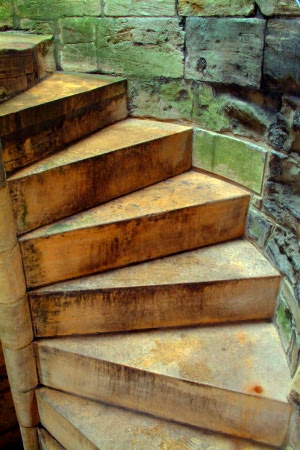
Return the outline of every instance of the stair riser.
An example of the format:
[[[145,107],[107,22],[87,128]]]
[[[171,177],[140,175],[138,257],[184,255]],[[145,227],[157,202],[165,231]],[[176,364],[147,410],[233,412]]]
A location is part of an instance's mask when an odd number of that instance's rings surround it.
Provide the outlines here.
[[[0,102],[18,94],[33,86],[49,73],[54,71],[56,68],[51,41],[39,43],[35,48],[21,50],[22,48],[11,50],[6,50],[0,51],[0,75],[1,85]]]
[[[50,295],[29,294],[29,298],[35,336],[39,338],[65,335],[88,334],[155,328],[214,323],[230,321],[270,319],[273,315],[279,283],[279,277],[263,279],[230,280],[221,282],[183,285],[110,289],[101,291],[87,292],[63,293]]]
[[[127,116],[126,82],[118,82],[91,91],[60,99],[54,102],[42,104],[13,114],[9,114],[0,118],[0,134],[2,138],[3,159],[7,175],[12,172],[60,150],[69,144]]]
[[[41,238],[20,240],[20,244],[27,283],[28,287],[32,288],[103,271],[108,269],[120,267],[133,263],[147,260],[240,237],[243,235],[249,199],[246,195],[245,197],[207,204],[140,218],[89,228],[72,231]]]
[[[177,134],[150,142],[143,143],[89,159],[66,165],[24,178],[9,180],[9,189],[12,198],[18,233],[24,233],[33,229],[95,206],[112,199],[186,171],[191,167],[191,155],[190,151],[192,136],[190,131]]]
[[[289,408],[288,404],[253,395],[247,395],[203,384],[195,383],[116,364],[45,347],[38,345],[37,352],[40,380],[44,385],[85,397],[155,415],[155,416],[237,436],[247,438],[277,446],[283,443],[288,427]],[[67,372],[64,367],[69,367]]]
[[[50,441],[51,438],[47,436],[47,443],[45,437],[40,438],[41,450],[61,450],[65,449],[80,450],[98,450],[96,446],[89,441],[58,412],[51,408],[45,400],[37,393],[37,402],[41,423],[61,445],[57,444],[57,442],[52,440]],[[48,447],[50,443],[51,447]]]

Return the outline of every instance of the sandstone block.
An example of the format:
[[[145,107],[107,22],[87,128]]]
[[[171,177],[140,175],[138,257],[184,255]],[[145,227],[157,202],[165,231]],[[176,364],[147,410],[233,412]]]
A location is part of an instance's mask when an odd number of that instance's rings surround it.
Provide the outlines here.
[[[83,72],[95,71],[97,68],[97,52],[96,47],[94,43],[79,43],[77,44],[68,44],[64,45],[61,54],[61,63],[62,69],[66,71]]]
[[[183,76],[183,59],[184,33],[181,27],[178,19],[152,18],[136,18],[121,19],[103,18],[98,20],[98,37],[99,69],[104,73],[111,73],[126,74],[126,76],[137,76],[141,78],[148,79],[155,77],[163,77],[178,78]]]
[[[13,12],[13,6],[11,0],[2,0],[0,6],[0,29],[4,28],[11,28],[13,25],[13,18],[12,20]]]
[[[236,182],[256,192],[260,192],[263,181],[264,169],[266,158],[266,151],[257,145],[234,138],[200,129],[196,129],[194,138],[193,161],[194,166],[207,170]]]
[[[295,1],[289,0],[267,0],[269,1],[263,0],[257,0],[256,2],[262,13],[267,16],[278,15],[289,15],[300,16],[300,10]]]
[[[256,242],[257,245],[262,249],[265,245],[267,240],[270,235],[273,226],[272,222],[268,219],[266,215],[259,211],[254,208],[250,208],[248,213],[247,234],[250,239]]]
[[[104,14],[107,16],[169,16],[175,16],[176,13],[175,8],[175,0],[153,0],[150,2],[146,0],[105,0],[104,9]]]
[[[264,83],[271,88],[278,88],[282,90],[299,92],[300,84],[300,20],[272,19],[268,21],[266,33],[266,42],[264,60],[263,73]]]
[[[131,114],[137,116],[152,117],[163,120],[165,119],[169,120],[184,119],[191,120],[193,104],[193,92],[190,82],[182,80],[167,80],[163,83],[160,81],[152,80],[149,82],[139,82],[135,81],[129,81],[129,105]]]
[[[63,17],[78,16],[76,17],[85,16],[98,16],[101,12],[101,2],[98,0],[70,0],[66,1],[62,0],[52,0],[50,5],[48,0],[15,0],[15,11],[17,16],[21,18],[29,17],[32,19],[55,19]]]
[[[178,5],[178,11],[180,15],[187,16],[246,16],[252,14],[254,10],[254,1],[250,0],[216,0],[218,1],[210,0],[206,1],[200,0],[179,0]]]
[[[260,19],[224,18],[188,18],[186,26],[186,45],[187,49],[186,68],[186,77],[202,81],[232,84],[243,86],[259,87],[261,79],[261,67],[262,63],[265,21]]]
[[[96,38],[96,24],[97,19],[93,18],[88,18],[84,17],[82,18],[68,18],[59,20],[61,39],[64,44],[68,44],[87,43],[94,42]]]
[[[291,283],[294,285],[299,282],[300,276],[300,263],[299,242],[294,233],[291,232],[283,227],[277,226],[273,232],[267,244],[265,251],[267,256],[274,264],[278,268],[280,272],[285,274]]]

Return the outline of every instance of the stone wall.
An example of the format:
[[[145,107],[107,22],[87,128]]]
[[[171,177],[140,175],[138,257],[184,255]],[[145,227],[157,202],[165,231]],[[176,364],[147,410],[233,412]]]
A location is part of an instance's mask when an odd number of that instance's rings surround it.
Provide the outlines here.
[[[248,235],[281,272],[284,278],[276,318],[293,374],[299,362],[300,332],[300,256],[299,252],[300,218],[300,9],[294,0],[215,0],[139,0],[8,0],[1,3],[0,16],[8,25],[36,32],[54,34],[57,66],[61,70],[96,72],[122,75],[128,79],[131,115],[187,122],[194,126],[194,166],[210,171],[247,187],[254,194],[249,215]]]

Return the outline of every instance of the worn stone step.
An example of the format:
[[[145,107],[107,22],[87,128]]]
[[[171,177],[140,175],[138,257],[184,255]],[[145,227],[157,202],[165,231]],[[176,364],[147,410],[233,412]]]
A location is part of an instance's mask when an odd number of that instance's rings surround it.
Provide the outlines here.
[[[52,437],[45,429],[40,427],[38,430],[38,435],[39,445],[40,450],[63,450],[67,447],[62,447],[59,442]],[[59,428],[59,423],[57,425]],[[67,445],[69,446],[69,442]]]
[[[27,285],[32,288],[111,269],[207,245],[240,237],[244,234],[245,218],[249,201],[249,195],[239,188],[209,176],[190,171],[105,204],[38,229],[21,237],[20,242]]]
[[[205,450],[209,449],[216,450],[266,450],[271,447],[241,439],[228,437],[224,435],[214,434],[201,429],[163,420],[144,414],[85,399],[72,395],[46,388],[42,388],[37,391],[37,397],[39,412],[43,426],[61,443],[64,448],[68,448],[73,450],[92,449],[114,450],[118,449],[127,450]],[[43,435],[55,442],[43,429]],[[61,447],[41,447],[46,450],[60,448]]]
[[[112,125],[98,132],[43,160],[21,170],[8,179],[17,224],[18,232],[23,233],[102,203],[127,193],[173,176],[190,169],[191,163],[192,129],[178,125],[146,120],[128,119]]]
[[[57,284],[31,291],[29,297],[34,332],[36,337],[47,337],[65,335],[87,334],[164,327],[190,325],[232,321],[266,319],[271,318],[274,312],[280,276],[267,260],[247,241],[237,240],[211,246],[95,275]]]
[[[287,433],[290,414],[290,407],[286,399],[290,378],[288,366],[276,331],[272,323],[258,322],[217,326],[137,332],[40,340],[35,344],[40,384],[91,399],[147,413],[159,417],[276,446],[282,446]]]
[[[15,95],[30,88],[45,77],[56,70],[56,66],[54,58],[53,43],[52,36],[36,35],[29,33],[13,31],[0,32],[0,103]]]
[[[126,85],[125,80],[100,75],[78,74],[69,74],[58,71],[27,91],[11,99],[0,106],[0,133],[2,144],[3,159],[5,168],[8,174],[58,151],[64,148],[69,144],[127,116]]]

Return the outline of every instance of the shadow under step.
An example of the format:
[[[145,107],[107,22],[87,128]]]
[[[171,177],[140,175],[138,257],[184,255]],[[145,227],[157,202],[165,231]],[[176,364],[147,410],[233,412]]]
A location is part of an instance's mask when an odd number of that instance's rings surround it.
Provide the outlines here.
[[[92,337],[77,337],[42,340],[35,344],[40,383],[46,386],[110,404],[150,414],[162,418],[276,446],[282,445],[286,437],[290,414],[290,407],[286,399],[290,378],[288,366],[275,328],[269,323],[242,324],[111,334]]]
[[[220,242],[237,238],[243,236],[249,199],[249,195],[241,189],[222,181],[206,175],[190,171],[94,208],[38,229],[21,237],[19,242],[23,258],[27,287],[32,288],[103,271]]]
[[[5,169],[8,174],[58,151],[65,147],[69,144],[127,116],[126,82],[122,79],[99,75],[79,74],[70,74],[62,72],[56,72],[32,88],[0,105],[0,133],[2,145],[2,155]]]
[[[30,88],[56,69],[53,45],[53,37],[44,35],[36,35],[29,33],[13,31],[0,32],[0,103],[15,95]]]
[[[215,245],[192,251],[95,275],[53,285],[28,292],[34,332],[37,338],[65,335],[88,334],[130,330],[246,320],[268,319],[273,317],[280,279],[279,274],[263,256],[247,241],[239,240]]]
[[[114,450],[118,449],[127,450],[205,450],[209,449],[218,450],[267,450],[271,447],[236,438],[232,439],[224,435],[210,433],[203,430],[156,418],[143,414],[115,407],[81,398],[46,388],[42,388],[37,391],[37,401],[42,424],[56,439],[55,440],[43,429],[39,431],[40,442],[47,444],[41,446],[43,450],[59,450],[64,448],[72,450]],[[58,440],[64,447],[57,445]]]
[[[183,172],[191,168],[192,129],[177,125],[147,120],[128,119],[107,127],[61,151],[30,166],[19,171],[8,179],[10,193],[12,198],[18,233],[23,233],[95,206],[112,199],[165,179]]]

